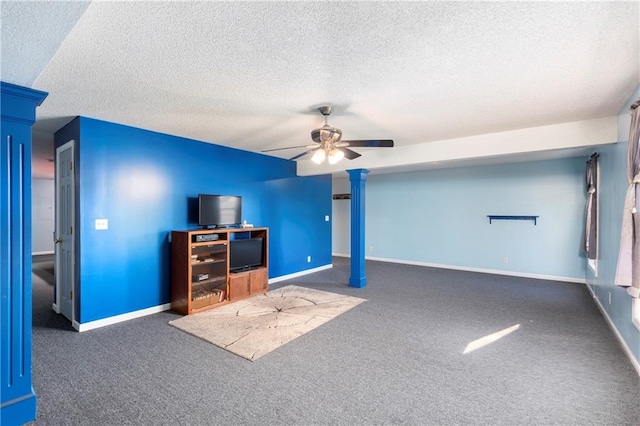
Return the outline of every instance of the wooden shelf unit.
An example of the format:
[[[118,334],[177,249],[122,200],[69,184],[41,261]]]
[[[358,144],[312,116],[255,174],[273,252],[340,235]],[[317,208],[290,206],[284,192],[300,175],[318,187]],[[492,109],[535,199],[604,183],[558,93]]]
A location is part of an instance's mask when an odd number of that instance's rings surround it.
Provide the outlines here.
[[[184,315],[194,314],[254,295],[268,292],[268,228],[224,228],[222,229],[205,229],[171,232],[171,309]],[[229,245],[233,240],[242,238],[263,238],[263,256],[262,265],[253,269],[236,273],[229,271]]]

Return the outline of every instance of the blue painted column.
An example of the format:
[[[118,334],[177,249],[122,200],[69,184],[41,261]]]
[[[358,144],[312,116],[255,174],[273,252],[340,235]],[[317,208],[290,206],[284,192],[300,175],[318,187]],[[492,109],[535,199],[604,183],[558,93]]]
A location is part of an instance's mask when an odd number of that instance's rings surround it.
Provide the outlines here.
[[[365,187],[367,176],[370,171],[363,169],[355,169],[353,170],[346,170],[349,174],[351,185],[351,273],[348,286],[360,288],[365,287],[367,282],[365,274]]]
[[[0,81],[1,97],[0,187],[0,275],[1,287],[0,310],[0,371],[1,381],[0,396],[1,400],[0,417],[2,425],[23,424],[36,418],[36,397],[32,384],[32,298],[31,263],[32,249],[31,222],[31,127],[35,121],[35,110],[48,94]]]

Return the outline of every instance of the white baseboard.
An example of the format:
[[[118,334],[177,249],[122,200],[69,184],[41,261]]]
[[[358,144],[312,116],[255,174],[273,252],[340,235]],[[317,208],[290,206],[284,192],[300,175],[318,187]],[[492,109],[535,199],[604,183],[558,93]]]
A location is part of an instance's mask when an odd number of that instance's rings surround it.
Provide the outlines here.
[[[42,251],[38,252],[32,252],[32,256],[41,255],[46,255],[55,254],[55,252],[53,251]]]
[[[91,330],[114,324],[149,315],[165,311],[171,309],[171,303],[160,305],[136,311],[110,317],[81,324],[76,321],[73,321],[73,326],[77,331],[82,332]]]
[[[640,365],[639,361],[635,359],[632,352],[622,336],[604,308],[601,303],[599,299],[594,292],[590,285],[586,285],[589,291],[598,308],[621,345],[623,350],[631,362],[637,373],[640,377]]]
[[[582,284],[586,284],[586,280],[582,278],[578,278],[557,276],[510,271],[489,269],[481,268],[442,264],[394,259],[367,256],[366,259],[369,260],[393,263],[412,265],[455,270],[502,275],[547,280],[558,281]],[[333,256],[344,257],[350,257],[349,255],[335,254]]]
[[[269,279],[269,284],[271,284],[290,279],[297,277],[306,275],[324,270],[332,268],[333,266],[332,264],[328,264],[322,266],[302,271],[294,273],[273,278]]]

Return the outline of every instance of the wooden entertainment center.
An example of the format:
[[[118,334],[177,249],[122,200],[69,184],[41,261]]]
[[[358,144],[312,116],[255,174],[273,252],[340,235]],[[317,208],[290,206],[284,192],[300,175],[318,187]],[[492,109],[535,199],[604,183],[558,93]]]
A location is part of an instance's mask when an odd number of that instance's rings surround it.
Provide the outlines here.
[[[171,309],[184,315],[194,314],[254,295],[268,292],[268,228],[224,228],[220,229],[203,229],[187,231],[171,231]],[[233,240],[252,239],[262,239],[262,263],[244,271],[230,272],[230,246]]]

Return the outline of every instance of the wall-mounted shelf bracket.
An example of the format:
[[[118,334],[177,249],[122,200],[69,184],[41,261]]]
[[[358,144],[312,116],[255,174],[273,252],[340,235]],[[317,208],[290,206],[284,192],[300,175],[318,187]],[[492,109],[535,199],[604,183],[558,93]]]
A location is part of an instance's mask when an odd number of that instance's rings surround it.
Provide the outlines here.
[[[537,225],[537,218],[540,216],[527,216],[505,215],[488,215],[489,220],[491,225],[493,220],[530,220],[534,222],[534,225]]]

